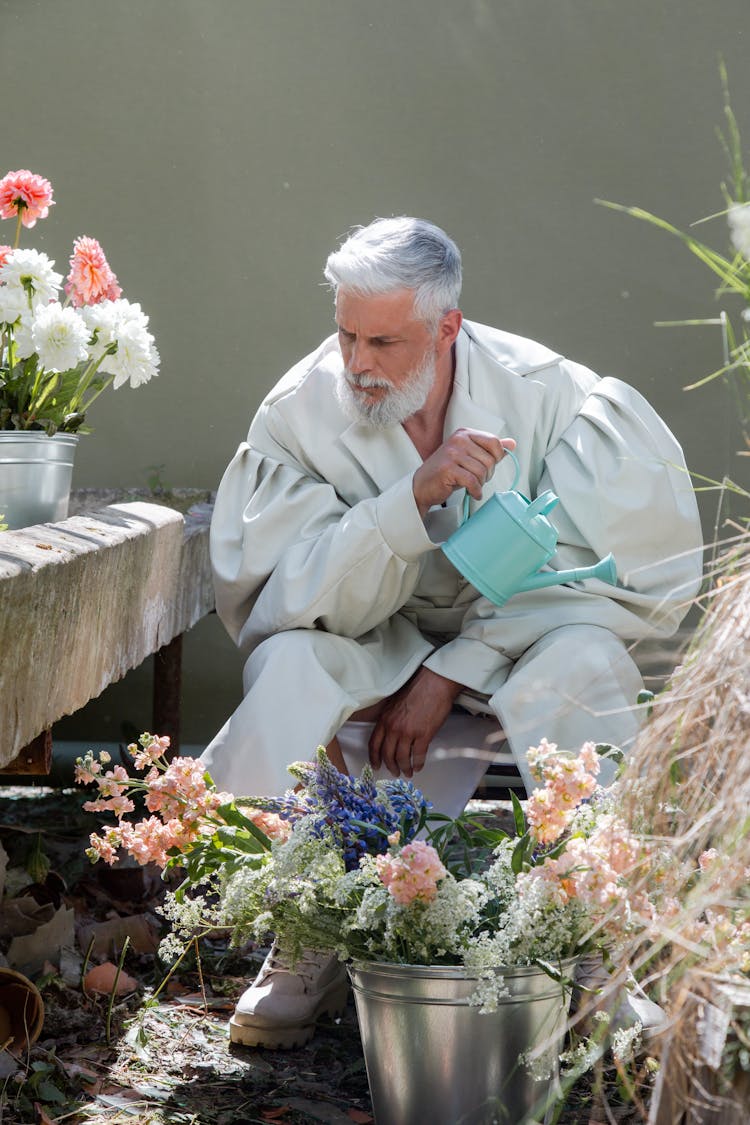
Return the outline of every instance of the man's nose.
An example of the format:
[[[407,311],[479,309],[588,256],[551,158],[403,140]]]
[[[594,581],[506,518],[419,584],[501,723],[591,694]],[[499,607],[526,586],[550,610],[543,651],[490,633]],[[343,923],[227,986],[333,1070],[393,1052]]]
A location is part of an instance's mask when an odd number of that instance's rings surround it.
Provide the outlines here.
[[[366,374],[370,370],[372,362],[372,355],[371,350],[365,342],[358,340],[353,343],[351,353],[350,362],[349,366],[352,371],[357,374]]]

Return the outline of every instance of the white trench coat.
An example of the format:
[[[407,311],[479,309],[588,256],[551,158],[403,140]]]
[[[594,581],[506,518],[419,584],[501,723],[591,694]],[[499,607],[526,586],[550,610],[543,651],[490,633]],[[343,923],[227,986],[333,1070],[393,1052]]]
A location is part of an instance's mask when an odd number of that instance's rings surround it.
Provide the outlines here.
[[[246,658],[243,702],[204,753],[203,760],[219,786],[242,795],[281,793],[291,782],[285,768],[329,741],[353,712],[395,692],[422,664],[478,693],[497,717],[529,788],[526,750],[544,736],[572,750],[588,738],[625,745],[635,736],[639,720],[635,702],[642,680],[627,650],[627,642],[674,633],[699,585],[703,553],[697,505],[678,442],[640,394],[617,379],[602,378],[535,342],[465,321],[457,339],[455,381],[445,423],[445,437],[464,426],[516,439],[521,472],[517,488],[529,498],[549,487],[561,498],[549,517],[560,533],[555,569],[589,565],[611,550],[618,564],[617,588],[594,579],[518,594],[500,608],[479,594],[437,548],[459,524],[463,494],[420,519],[410,484],[421,458],[401,425],[380,429],[346,419],[332,389],[342,361],[335,335],[295,366],[268,395],[220,483],[210,534],[218,614]],[[505,458],[484,489],[484,499],[511,486],[515,466]]]

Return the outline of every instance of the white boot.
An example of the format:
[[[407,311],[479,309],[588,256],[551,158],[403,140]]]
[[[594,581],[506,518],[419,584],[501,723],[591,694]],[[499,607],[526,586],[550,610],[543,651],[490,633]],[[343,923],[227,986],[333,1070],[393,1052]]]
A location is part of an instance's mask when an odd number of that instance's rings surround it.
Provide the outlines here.
[[[252,985],[243,993],[230,1020],[230,1038],[232,1042],[249,1046],[260,1046],[272,1048],[289,1048],[305,1044],[314,1034],[316,1020],[323,1015],[335,1016],[342,1013],[346,1004],[348,989],[345,966],[333,955],[305,949],[293,971],[275,941]]]

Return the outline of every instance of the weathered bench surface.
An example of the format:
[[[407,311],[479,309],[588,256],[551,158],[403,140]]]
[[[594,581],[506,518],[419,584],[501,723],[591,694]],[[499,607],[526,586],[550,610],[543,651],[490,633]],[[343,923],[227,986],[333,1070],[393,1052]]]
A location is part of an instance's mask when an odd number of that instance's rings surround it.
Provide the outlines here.
[[[0,533],[0,768],[9,764],[23,748],[60,718],[76,711],[104,689],[182,633],[213,609],[214,599],[208,554],[208,531],[212,506],[207,493],[183,515],[174,507],[138,500],[107,504],[108,496],[91,492],[72,496],[71,509],[84,508],[64,521]]]

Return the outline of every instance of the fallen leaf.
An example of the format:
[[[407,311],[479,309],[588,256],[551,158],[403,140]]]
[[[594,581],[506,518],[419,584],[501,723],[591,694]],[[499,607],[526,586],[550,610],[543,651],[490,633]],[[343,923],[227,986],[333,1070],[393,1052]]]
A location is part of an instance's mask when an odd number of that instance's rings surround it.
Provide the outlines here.
[[[347,1111],[347,1116],[358,1125],[370,1125],[374,1122],[374,1118],[370,1114],[355,1108],[349,1108]]]
[[[303,1115],[306,1121],[320,1122],[324,1125],[347,1125],[352,1120],[349,1116],[336,1106],[329,1102],[315,1101],[297,1097],[288,1099],[288,1108]]]
[[[32,933],[41,925],[46,923],[54,917],[55,909],[52,903],[39,904],[29,896],[22,896],[5,900],[0,907],[0,938],[20,936]]]
[[[275,1122],[281,1122],[290,1111],[290,1106],[280,1106],[271,1109],[261,1110],[261,1115],[264,1120]]]
[[[235,1002],[227,998],[220,997],[212,998],[206,998],[200,993],[187,993],[183,994],[177,994],[171,998],[178,1004],[198,1008],[219,1011],[233,1011],[235,1006]]]
[[[171,978],[168,982],[165,989],[166,995],[171,997],[186,996],[189,992],[188,986],[175,978]]]
[[[88,950],[92,940],[91,952],[96,955],[105,955],[122,950],[126,938],[130,939],[130,946],[136,953],[155,953],[159,944],[159,934],[147,915],[140,914],[128,917],[116,918],[82,927],[79,932],[79,944],[82,950]]]
[[[66,947],[62,947],[60,951],[59,968],[60,976],[66,985],[76,987],[80,984],[81,973],[83,962],[82,956],[74,949]]]
[[[62,905],[50,920],[36,929],[33,933],[14,938],[7,951],[7,956],[10,966],[30,974],[38,971],[50,955],[57,955],[61,947],[73,945],[74,936],[74,911]]]
[[[107,995],[112,993],[117,975],[117,966],[110,962],[106,962],[94,967],[86,973],[83,982],[84,990]],[[138,989],[138,982],[122,970],[117,979],[115,995],[120,996]]]
[[[20,1070],[19,1061],[7,1050],[0,1050],[0,1080],[5,1080],[14,1075]]]
[[[41,1107],[39,1103],[35,1102],[34,1104],[35,1118],[35,1125],[55,1125],[55,1122],[53,1118],[49,1117],[45,1110]]]

